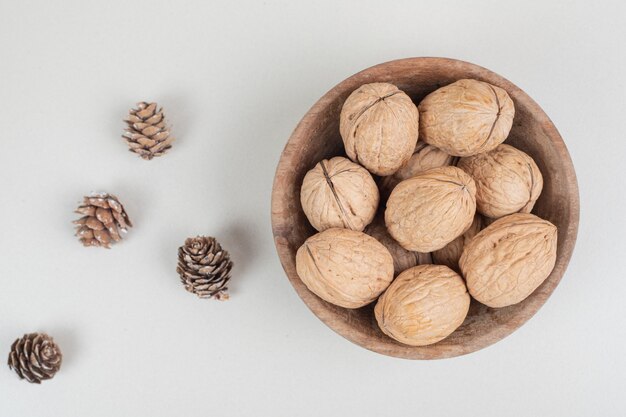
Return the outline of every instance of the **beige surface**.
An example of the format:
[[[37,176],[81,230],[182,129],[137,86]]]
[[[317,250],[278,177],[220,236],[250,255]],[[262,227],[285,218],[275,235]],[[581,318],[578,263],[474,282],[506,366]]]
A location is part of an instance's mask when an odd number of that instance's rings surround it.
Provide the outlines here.
[[[199,1],[33,1],[0,0],[0,185],[0,417],[60,417],[353,416],[366,417],[422,415],[437,417],[478,414],[482,417],[553,417],[624,416],[623,377],[626,372],[626,282],[621,259],[626,250],[624,135],[626,52],[621,41],[626,38],[624,1],[436,1]],[[373,353],[338,336],[311,313],[289,283],[277,258],[270,226],[270,193],[279,156],[296,124],[321,95],[345,77],[376,63],[407,56],[450,56],[482,64],[517,84],[541,105],[562,134],[576,167],[581,195],[581,219],[576,249],[561,283],[539,313],[509,337],[479,352],[443,361],[407,361]],[[234,259],[231,299],[223,303],[201,300],[184,290],[175,271],[176,251],[186,238],[201,233],[215,235]],[[121,198],[135,226],[121,243],[108,251],[81,247],[72,233],[73,209],[90,190],[113,192]],[[37,387],[18,380],[5,364],[11,343],[26,331],[48,331],[64,351],[63,368],[55,378]],[[163,106],[177,140],[166,155],[147,162],[130,153],[122,135],[126,113],[139,100],[154,100]]]

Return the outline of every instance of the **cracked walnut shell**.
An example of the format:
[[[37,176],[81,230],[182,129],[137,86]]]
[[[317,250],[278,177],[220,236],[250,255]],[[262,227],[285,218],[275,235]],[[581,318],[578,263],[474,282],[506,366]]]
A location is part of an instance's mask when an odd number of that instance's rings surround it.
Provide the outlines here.
[[[462,324],[469,310],[470,298],[462,278],[448,267],[440,265],[420,265],[405,271],[399,275],[380,298],[375,307],[375,316],[379,326],[385,334],[402,343],[413,346],[423,346],[435,343],[447,337]]]
[[[303,211],[314,228],[320,231],[335,227],[362,231],[374,218],[379,200],[379,191],[370,173],[362,167],[343,157],[335,157],[329,160],[324,159],[305,175],[300,194]]]
[[[531,214],[516,213],[497,220],[478,234],[465,248],[459,262],[460,267],[470,293],[476,300],[490,307],[504,307],[521,302],[543,283],[553,269],[556,261],[557,241],[557,228],[551,223]]]
[[[530,213],[543,188],[543,180],[542,175],[534,160],[525,153],[509,145],[503,144],[490,152],[463,158],[459,161],[458,166],[470,175],[475,180],[477,188],[476,198],[478,211],[485,216],[492,218],[497,218],[517,212]]]
[[[437,147],[453,156],[468,156],[490,151],[503,142],[507,137],[512,126],[515,111],[513,102],[505,90],[482,81],[470,79],[463,79],[438,89],[426,96],[419,104],[420,121],[419,132],[420,138],[426,142]]]
[[[386,83],[373,83],[363,85],[352,93],[345,102],[342,108],[340,116],[340,133],[343,140],[346,152],[350,159],[362,165],[372,173],[383,176],[393,174],[412,156],[418,136],[419,112],[409,96],[392,84]]]
[[[388,287],[392,280],[394,271],[393,260],[387,249],[375,239],[361,232],[345,229],[333,228],[309,237],[298,250],[296,256],[296,270],[301,280],[311,291],[324,300],[333,304],[347,308],[357,308],[371,303]]]
[[[451,166],[432,169],[402,182],[395,187],[389,198],[385,212],[385,222],[390,233],[405,249],[421,252],[429,252],[440,249],[465,232],[470,226],[474,218],[476,207],[475,197],[476,187],[473,179],[461,169]]]

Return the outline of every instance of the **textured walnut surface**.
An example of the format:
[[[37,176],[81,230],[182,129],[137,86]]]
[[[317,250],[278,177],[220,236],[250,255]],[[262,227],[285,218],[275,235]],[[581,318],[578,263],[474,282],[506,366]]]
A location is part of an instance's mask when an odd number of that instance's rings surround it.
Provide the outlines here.
[[[554,125],[537,104],[521,89],[493,72],[466,62],[440,58],[411,58],[378,65],[345,80],[334,88],[311,108],[296,127],[281,157],[276,173],[272,197],[272,225],[276,247],[288,279],[307,306],[332,329],[352,342],[381,354],[412,359],[427,359],[452,357],[476,351],[497,342],[513,332],[535,314],[557,287],[569,262],[575,244],[578,227],[579,203],[575,171],[566,148]],[[472,304],[473,315],[450,337],[439,343],[425,347],[414,348],[400,344],[387,337],[382,337],[369,308],[347,311],[320,300],[308,290],[296,273],[295,260],[296,251],[311,233],[311,228],[299,205],[299,192],[302,180],[307,171],[323,157],[339,154],[343,145],[340,136],[334,133],[338,130],[339,112],[347,96],[360,86],[373,80],[386,80],[399,86],[411,97],[420,98],[433,91],[435,85],[447,85],[457,80],[468,78],[480,79],[506,89],[515,103],[515,120],[509,140],[513,146],[522,145],[536,160],[540,168],[549,167],[543,174],[546,183],[542,195],[534,209],[537,214],[555,223],[559,230],[559,256],[555,269],[539,290],[514,308],[492,309],[477,302]]]
[[[346,229],[332,228],[308,238],[298,250],[296,256],[296,269],[301,280],[310,290],[321,298],[331,303],[348,308],[357,308],[368,304],[376,299],[387,287],[392,280],[394,271],[393,260],[388,250],[374,238],[363,233]]]
[[[466,246],[459,262],[462,273],[466,280],[469,291],[476,300],[490,307],[503,307],[518,303],[527,297],[548,277],[555,265],[557,245],[557,228],[549,222],[531,214],[516,213],[497,220],[483,230]]]
[[[443,150],[451,155],[460,156],[468,156],[492,150],[506,139],[511,128],[515,112],[513,102],[505,90],[490,84],[476,80],[464,79],[438,89],[427,96],[419,103],[420,121],[420,139]]]
[[[371,224],[367,226],[364,232],[373,237],[385,246],[392,256],[394,265],[394,274],[397,275],[405,270],[417,265],[433,263],[432,258],[430,253],[423,253],[406,250],[390,235],[384,222],[383,216],[377,216]]]
[[[477,209],[480,213],[492,218],[497,218],[517,212],[530,213],[543,188],[543,177],[534,160],[525,153],[509,145],[502,144],[492,151],[460,159],[458,166],[470,175],[475,180],[477,189],[476,195]]]
[[[418,137],[419,114],[417,108],[408,96],[394,85],[386,83],[374,83],[363,85],[352,93],[344,103],[340,116],[340,131],[347,155],[354,161],[362,165],[371,172],[383,176],[392,174],[402,166],[411,156],[414,150]]]
[[[422,265],[411,268],[399,275],[380,298],[375,308],[375,315],[379,326],[384,333],[402,343],[415,346],[422,346],[436,343],[449,335],[462,324],[469,310],[470,298],[462,278],[448,267],[439,265]]]
[[[375,215],[379,200],[379,191],[370,173],[364,168],[344,157],[335,157],[329,160],[322,160],[311,170],[306,175],[302,185],[300,197],[304,213],[314,228],[320,231],[335,227],[344,228],[361,231],[371,222]]]
[[[406,163],[392,175],[383,177],[380,183],[381,193],[386,199],[393,189],[399,182],[431,169],[450,165],[454,165],[458,158],[452,156],[437,148],[422,141],[418,140],[414,153]]]
[[[385,221],[390,234],[406,249],[421,252],[430,252],[441,248],[466,231],[472,223],[476,208],[475,201],[475,185],[473,179],[463,171],[455,167],[449,166],[432,169],[402,182],[395,187],[389,198],[385,212]]]
[[[460,272],[459,264],[459,260],[462,254],[464,247],[479,233],[483,226],[483,220],[481,215],[476,214],[472,223],[467,231],[442,248],[433,252],[432,255],[433,263],[447,266],[457,272]]]

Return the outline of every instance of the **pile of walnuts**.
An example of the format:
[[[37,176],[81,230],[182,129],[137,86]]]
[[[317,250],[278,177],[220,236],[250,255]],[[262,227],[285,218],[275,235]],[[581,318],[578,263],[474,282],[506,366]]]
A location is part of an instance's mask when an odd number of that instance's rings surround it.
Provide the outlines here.
[[[503,89],[478,80],[464,79],[438,89],[427,96],[416,106],[409,96],[392,84],[378,83],[362,85],[347,98],[340,114],[340,131],[348,158],[338,156],[320,161],[305,176],[300,194],[303,211],[311,224],[319,233],[309,237],[296,253],[296,266],[299,277],[310,290],[324,300],[344,308],[358,308],[374,302],[376,320],[382,332],[401,343],[416,346],[433,344],[447,337],[462,324],[468,313],[471,297],[491,308],[506,307],[523,301],[549,276],[556,262],[557,229],[553,224],[530,213],[543,188],[542,175],[535,161],[526,153],[503,143],[509,134],[515,113],[513,101]]]

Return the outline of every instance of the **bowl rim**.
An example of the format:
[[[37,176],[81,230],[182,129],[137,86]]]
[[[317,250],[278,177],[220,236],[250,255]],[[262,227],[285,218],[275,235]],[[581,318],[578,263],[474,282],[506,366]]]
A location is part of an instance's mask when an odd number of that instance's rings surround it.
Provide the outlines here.
[[[458,59],[439,57],[411,57],[388,61],[367,68],[354,74],[335,85],[313,104],[296,126],[281,153],[273,181],[271,201],[271,222],[275,245],[282,266],[288,279],[298,295],[311,311],[327,326],[346,339],[364,348],[384,355],[406,359],[441,359],[464,355],[483,349],[503,339],[518,329],[535,315],[538,310],[542,307],[561,281],[572,255],[577,237],[580,206],[578,184],[574,167],[565,143],[551,120],[539,105],[527,94],[513,83],[496,73],[478,65]],[[542,128],[555,147],[557,152],[563,159],[564,173],[567,179],[570,209],[568,222],[569,226],[564,235],[566,239],[552,274],[556,274],[555,278],[550,280],[548,287],[544,289],[542,297],[533,297],[532,302],[526,303],[518,315],[524,316],[507,326],[495,326],[483,335],[475,337],[470,344],[463,345],[443,346],[434,354],[426,353],[422,350],[406,345],[402,348],[396,345],[389,346],[373,338],[369,334],[350,325],[347,321],[336,320],[336,313],[329,310],[322,300],[310,291],[299,278],[295,270],[295,260],[289,260],[292,256],[288,245],[280,233],[285,227],[277,214],[280,210],[278,201],[285,192],[279,185],[279,173],[288,168],[288,158],[295,150],[293,145],[306,131],[311,120],[342,94],[342,87],[356,78],[361,78],[396,64],[407,65],[434,64],[439,65],[455,65],[478,71],[504,89],[518,101],[523,103],[533,115],[542,119]]]

